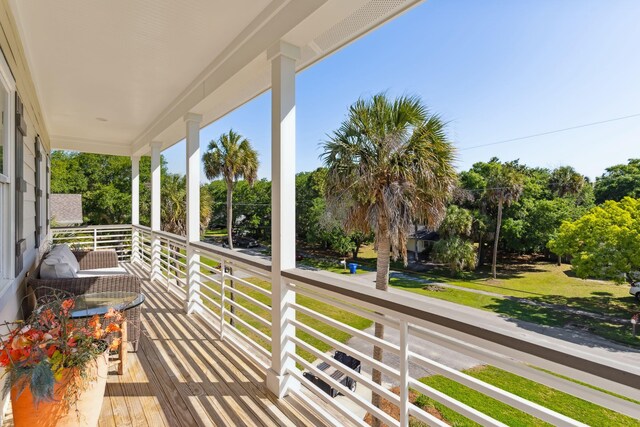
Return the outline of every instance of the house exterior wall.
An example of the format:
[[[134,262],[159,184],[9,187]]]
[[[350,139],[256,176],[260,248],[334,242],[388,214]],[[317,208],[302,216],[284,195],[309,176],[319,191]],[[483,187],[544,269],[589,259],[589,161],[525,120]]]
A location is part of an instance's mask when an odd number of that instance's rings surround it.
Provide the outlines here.
[[[46,158],[50,150],[49,139],[28,65],[18,34],[14,20],[6,0],[0,0],[0,49],[15,83],[15,88],[24,105],[24,115],[27,128],[27,136],[23,139],[24,149],[24,178],[27,184],[22,211],[23,236],[26,240],[26,250],[23,256],[23,269],[16,275],[12,265],[4,265],[4,278],[0,277],[0,322],[10,321],[23,316],[21,308],[25,293],[25,279],[29,271],[34,269],[47,245],[42,243],[48,241],[48,230],[42,228],[41,241],[36,248],[36,168],[41,165],[40,186],[43,191],[40,206],[40,222],[46,224],[46,183],[48,179],[46,172]],[[10,183],[5,185],[3,189],[11,208],[1,211],[5,218],[0,223],[8,224],[0,234],[9,241],[15,243],[14,233],[16,221],[14,206],[15,202],[15,171],[13,166],[15,138],[9,141],[9,162],[11,166],[9,173]],[[35,137],[40,136],[42,147],[40,160],[36,160]],[[9,253],[8,259],[14,259],[14,244],[3,244]],[[12,107],[9,113],[15,115],[15,107],[11,102]],[[0,388],[4,384],[0,380]],[[10,96],[15,97],[14,91]],[[4,404],[0,409],[4,411]]]

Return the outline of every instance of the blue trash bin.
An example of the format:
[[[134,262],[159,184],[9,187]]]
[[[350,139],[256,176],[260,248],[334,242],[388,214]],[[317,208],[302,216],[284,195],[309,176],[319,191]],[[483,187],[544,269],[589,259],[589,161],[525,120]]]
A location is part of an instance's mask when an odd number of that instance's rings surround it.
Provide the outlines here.
[[[354,263],[349,263],[348,266],[349,270],[351,274],[356,274],[356,269],[357,271],[358,264]]]

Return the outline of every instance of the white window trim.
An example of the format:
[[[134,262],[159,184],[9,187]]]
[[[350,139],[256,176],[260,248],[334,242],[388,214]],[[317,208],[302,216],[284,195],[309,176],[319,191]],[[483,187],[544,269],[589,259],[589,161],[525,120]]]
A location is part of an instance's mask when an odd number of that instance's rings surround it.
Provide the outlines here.
[[[8,98],[8,113],[5,125],[7,129],[7,143],[4,155],[7,167],[4,174],[0,174],[0,185],[2,189],[0,193],[0,235],[0,294],[4,292],[14,280],[15,249],[13,227],[10,225],[15,223],[15,182],[11,178],[14,168],[15,114],[15,100],[16,84],[8,64],[3,54],[0,53],[0,84],[6,90]]]

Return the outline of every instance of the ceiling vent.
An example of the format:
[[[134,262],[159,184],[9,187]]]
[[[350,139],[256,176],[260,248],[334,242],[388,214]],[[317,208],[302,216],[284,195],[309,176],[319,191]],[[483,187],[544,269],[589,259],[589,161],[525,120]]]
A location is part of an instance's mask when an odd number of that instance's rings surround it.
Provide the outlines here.
[[[373,24],[383,20],[394,12],[415,2],[411,0],[372,0],[338,23],[333,26],[314,40],[314,43],[325,52],[329,51],[334,48],[339,44],[352,39],[358,35]]]

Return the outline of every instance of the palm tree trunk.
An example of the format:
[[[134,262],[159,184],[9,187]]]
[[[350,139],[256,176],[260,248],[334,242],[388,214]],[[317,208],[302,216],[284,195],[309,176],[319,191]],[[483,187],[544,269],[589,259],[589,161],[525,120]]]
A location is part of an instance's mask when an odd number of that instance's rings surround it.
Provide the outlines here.
[[[229,248],[233,250],[233,211],[232,207],[233,193],[233,182],[227,182],[227,195],[226,199],[227,215],[227,222],[228,242]]]
[[[483,264],[484,251],[483,248],[483,239],[484,235],[481,231],[479,234],[478,249],[478,261],[476,266],[476,270],[481,268]]]
[[[495,280],[497,275],[496,273],[497,255],[499,238],[502,218],[503,202],[501,195],[498,204],[498,211],[496,225],[496,230],[494,238],[493,254],[492,263],[492,275]]]
[[[389,269],[390,259],[390,240],[388,226],[384,218],[378,225],[378,248],[376,268],[376,289],[386,291],[388,290]],[[384,339],[384,324],[376,322],[374,334],[376,338]],[[374,345],[373,350],[373,359],[381,362],[383,357],[383,350],[381,347]],[[373,369],[372,374],[372,380],[377,384],[382,384],[382,374],[378,369]],[[372,398],[372,404],[378,408],[381,404],[381,396],[373,391]],[[382,424],[381,420],[373,417],[372,422],[372,427],[380,427]]]

